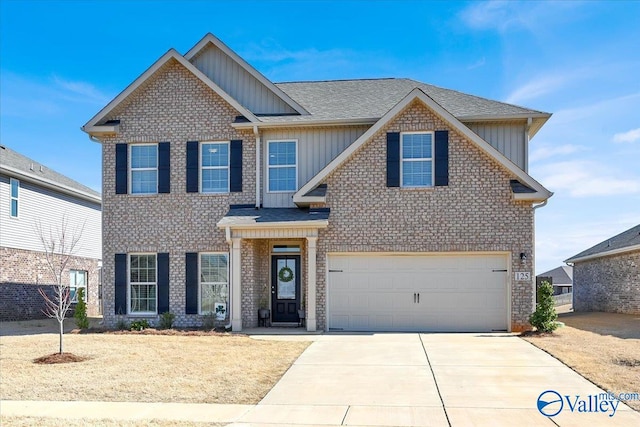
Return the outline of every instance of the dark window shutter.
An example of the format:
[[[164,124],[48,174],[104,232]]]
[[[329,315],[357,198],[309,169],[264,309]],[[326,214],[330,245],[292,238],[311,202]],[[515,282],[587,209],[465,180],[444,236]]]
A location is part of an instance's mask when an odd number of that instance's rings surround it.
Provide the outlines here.
[[[400,187],[400,133],[396,132],[389,132],[387,135],[387,187]]]
[[[157,274],[157,293],[158,299],[157,310],[159,314],[169,311],[169,253],[157,253],[157,263],[158,269]]]
[[[242,146],[242,140],[232,140],[230,143],[230,192],[242,192]]]
[[[449,148],[448,131],[435,131],[435,186],[448,186],[448,160]]]
[[[198,314],[198,253],[186,253],[185,256],[186,282],[186,314]]]
[[[127,314],[127,254],[115,254],[115,310],[114,315],[123,315]]]
[[[162,142],[158,144],[158,193],[170,193],[170,142]]]
[[[116,146],[116,166],[115,164],[116,174],[115,178],[116,180],[116,186],[115,190],[116,194],[127,194],[128,190],[127,186],[128,166],[128,147],[126,143],[117,143]]]
[[[186,171],[187,174],[186,179],[186,189],[187,193],[197,193],[199,190],[199,145],[198,141],[188,141],[187,144]]]

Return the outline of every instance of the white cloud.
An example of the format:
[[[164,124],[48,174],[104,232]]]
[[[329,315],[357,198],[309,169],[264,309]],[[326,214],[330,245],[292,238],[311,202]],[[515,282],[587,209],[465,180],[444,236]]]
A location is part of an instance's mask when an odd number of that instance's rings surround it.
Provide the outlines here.
[[[632,143],[640,140],[640,128],[636,128],[625,132],[615,134],[613,138],[613,142],[620,143]]]
[[[487,58],[483,57],[474,63],[468,66],[467,65],[467,70],[471,70],[482,67],[483,66],[486,64],[486,59]]]
[[[57,87],[68,93],[62,95],[78,95],[81,97],[91,101],[95,101],[96,103],[105,104],[110,101],[110,97],[101,92],[93,85],[89,83],[80,81],[70,81],[54,76],[53,81]]]
[[[532,99],[537,98],[552,92],[556,92],[560,88],[567,82],[569,76],[563,73],[564,74],[549,75],[535,78],[514,91],[506,97],[505,102],[515,104],[523,103]]]
[[[538,147],[533,150],[529,156],[529,161],[533,163],[534,162],[542,160],[553,157],[564,156],[578,152],[586,150],[588,148],[580,145],[566,144],[561,146],[543,145]]]
[[[582,160],[566,161],[550,163],[537,167],[535,174],[545,186],[553,192],[562,193],[575,198],[640,193],[640,177],[629,177],[621,178],[607,166],[596,161]]]
[[[458,15],[466,25],[474,29],[488,30],[495,30],[502,32],[512,29],[525,29],[533,32],[544,29],[544,23],[551,19],[558,20],[570,19],[571,15],[566,13],[566,9],[572,9],[580,6],[580,2],[524,2],[496,0],[481,2],[473,2]]]

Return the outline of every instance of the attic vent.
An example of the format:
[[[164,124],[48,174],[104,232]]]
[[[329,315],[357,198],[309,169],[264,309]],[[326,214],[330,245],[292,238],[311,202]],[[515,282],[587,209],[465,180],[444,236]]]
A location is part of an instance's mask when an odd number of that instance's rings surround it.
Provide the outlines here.
[[[33,171],[34,169],[34,164],[32,163],[30,163],[29,169]]]
[[[44,169],[42,165],[41,164],[39,168],[40,172],[44,172]]]

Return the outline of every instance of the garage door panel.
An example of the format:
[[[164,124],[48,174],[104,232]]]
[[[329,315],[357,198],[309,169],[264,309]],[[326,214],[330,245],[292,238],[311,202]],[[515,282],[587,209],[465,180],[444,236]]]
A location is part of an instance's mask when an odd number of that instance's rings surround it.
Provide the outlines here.
[[[329,255],[329,270],[343,270],[330,273],[328,286],[329,302],[329,328],[356,331],[486,331],[507,329],[508,295],[506,273],[494,270],[506,270],[508,259],[504,254],[471,254],[439,256],[413,255],[389,256],[361,255],[354,256]],[[420,294],[419,303],[414,296]]]

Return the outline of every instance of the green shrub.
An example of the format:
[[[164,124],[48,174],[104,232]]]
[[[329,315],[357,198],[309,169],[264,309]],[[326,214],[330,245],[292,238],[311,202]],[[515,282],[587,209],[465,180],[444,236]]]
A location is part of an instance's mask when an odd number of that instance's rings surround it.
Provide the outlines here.
[[[129,328],[130,326],[130,330],[135,331],[133,330],[140,331],[141,331],[150,327],[149,322],[145,319],[139,319],[141,320],[136,320],[131,322]]]
[[[170,312],[165,312],[160,315],[159,328],[162,329],[171,329],[176,315]]]
[[[77,299],[78,301],[76,305],[74,315],[76,326],[80,329],[89,329],[89,320],[87,316],[87,308],[84,295],[84,288],[77,288]]]
[[[555,302],[553,298],[553,286],[547,281],[542,281],[537,290],[537,299],[536,310],[529,318],[529,322],[541,332],[553,332],[558,326],[556,321],[557,317],[557,314],[555,310]]]

